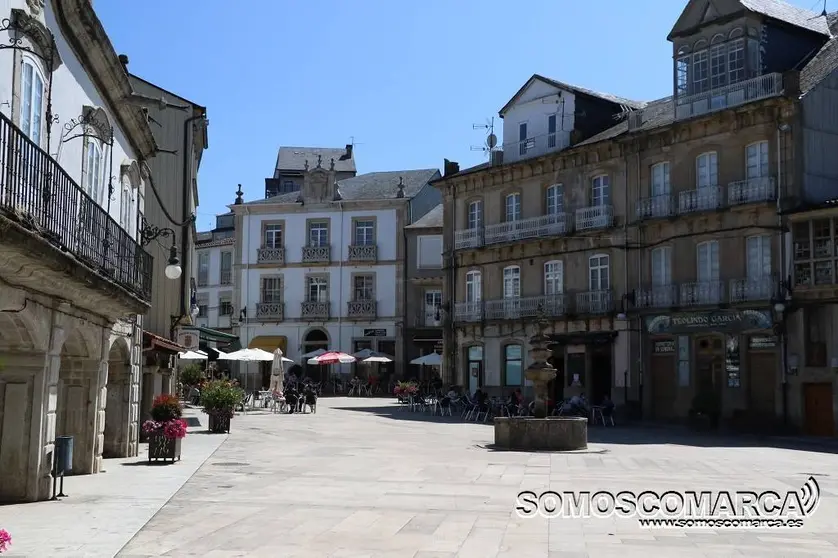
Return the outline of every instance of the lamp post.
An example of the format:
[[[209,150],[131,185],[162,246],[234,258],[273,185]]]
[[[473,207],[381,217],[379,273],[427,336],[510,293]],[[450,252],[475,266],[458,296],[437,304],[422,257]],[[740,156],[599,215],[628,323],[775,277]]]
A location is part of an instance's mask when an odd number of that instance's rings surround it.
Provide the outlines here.
[[[172,244],[169,250],[169,258],[164,273],[167,278],[172,280],[176,280],[180,278],[183,272],[178,255],[176,244],[175,233],[171,228],[162,228],[154,226],[143,220],[143,225],[140,231],[141,241],[142,246],[146,246],[159,238],[171,237]]]

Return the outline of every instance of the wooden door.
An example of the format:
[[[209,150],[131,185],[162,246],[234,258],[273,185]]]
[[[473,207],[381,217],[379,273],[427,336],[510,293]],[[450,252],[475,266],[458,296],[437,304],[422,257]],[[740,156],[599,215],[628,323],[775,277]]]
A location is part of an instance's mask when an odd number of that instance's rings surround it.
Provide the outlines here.
[[[748,387],[749,403],[751,414],[761,417],[772,418],[776,417],[776,386],[777,362],[775,352],[751,352],[748,357]]]
[[[663,419],[676,418],[675,405],[677,394],[677,372],[675,358],[671,356],[653,356],[650,363],[652,384],[653,416],[657,419]]]
[[[818,436],[834,436],[835,432],[834,423],[833,398],[833,388],[831,383],[803,383],[804,393],[805,432],[809,435]]]

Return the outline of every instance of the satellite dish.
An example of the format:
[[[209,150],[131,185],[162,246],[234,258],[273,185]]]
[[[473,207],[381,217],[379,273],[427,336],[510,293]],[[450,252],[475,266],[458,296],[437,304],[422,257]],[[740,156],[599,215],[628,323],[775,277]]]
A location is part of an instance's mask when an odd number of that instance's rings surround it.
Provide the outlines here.
[[[497,144],[497,138],[495,134],[491,133],[487,136],[486,143],[486,144],[489,149],[493,149]]]

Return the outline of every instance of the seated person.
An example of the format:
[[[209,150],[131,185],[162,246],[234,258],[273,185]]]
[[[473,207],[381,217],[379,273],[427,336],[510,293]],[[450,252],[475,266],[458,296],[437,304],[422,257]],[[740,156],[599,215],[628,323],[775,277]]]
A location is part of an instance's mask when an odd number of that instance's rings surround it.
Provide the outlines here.
[[[285,396],[286,402],[289,408],[289,414],[295,413],[296,408],[300,398],[298,393],[295,388],[291,388],[285,391]]]
[[[605,395],[601,404],[603,416],[610,416],[614,412],[615,405],[608,395]]]
[[[573,396],[570,400],[571,409],[574,412],[587,414],[588,409],[587,406],[587,402],[583,393],[578,395]]]

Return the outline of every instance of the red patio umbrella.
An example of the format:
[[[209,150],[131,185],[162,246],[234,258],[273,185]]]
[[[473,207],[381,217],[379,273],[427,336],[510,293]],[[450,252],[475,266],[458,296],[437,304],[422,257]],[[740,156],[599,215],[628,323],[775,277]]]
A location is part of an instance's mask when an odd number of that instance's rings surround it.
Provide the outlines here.
[[[343,364],[352,363],[356,361],[355,357],[342,352],[330,351],[310,359],[306,362],[311,365],[320,365]]]

